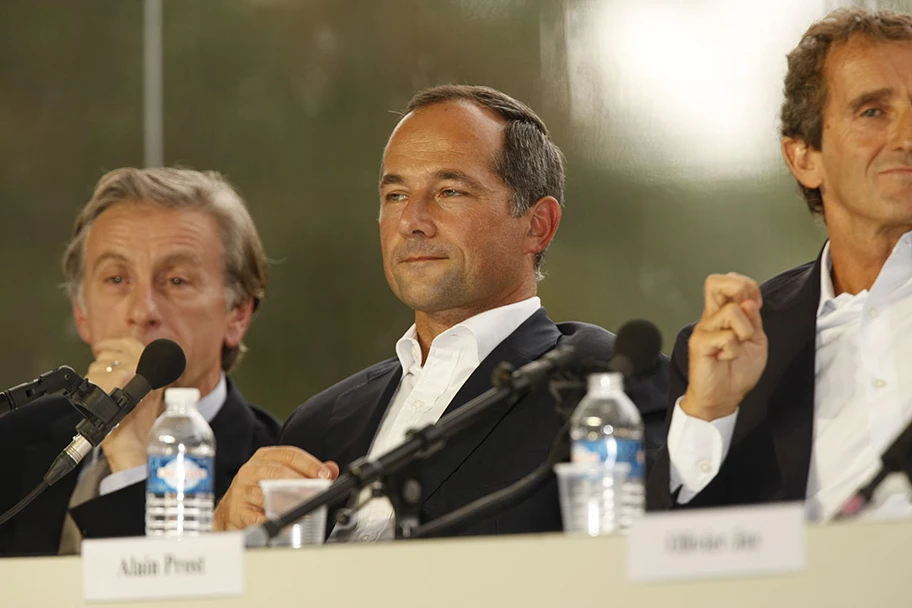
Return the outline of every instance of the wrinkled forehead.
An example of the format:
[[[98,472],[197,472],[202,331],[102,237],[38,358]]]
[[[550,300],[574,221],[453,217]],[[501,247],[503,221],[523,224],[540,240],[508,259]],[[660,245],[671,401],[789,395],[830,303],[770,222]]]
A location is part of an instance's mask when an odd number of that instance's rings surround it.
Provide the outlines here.
[[[862,34],[858,34],[841,43],[833,46],[828,53],[824,67],[824,76],[827,92],[827,101],[847,98],[862,93],[889,89],[899,94],[901,89],[912,92],[912,41],[888,41],[873,39]]]
[[[138,203],[114,205],[100,214],[88,229],[85,245],[86,268],[98,263],[99,258],[116,259],[124,263],[143,264],[160,264],[164,261],[180,261],[197,263],[204,266],[213,261],[220,266],[222,246],[218,224],[211,214],[201,209],[176,209]]]

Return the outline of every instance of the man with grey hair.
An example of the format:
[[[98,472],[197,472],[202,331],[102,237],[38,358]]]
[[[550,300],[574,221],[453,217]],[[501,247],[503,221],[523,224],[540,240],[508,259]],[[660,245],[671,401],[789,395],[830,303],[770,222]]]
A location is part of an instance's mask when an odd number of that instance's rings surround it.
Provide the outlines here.
[[[241,471],[215,512],[215,529],[234,529],[262,521],[264,514],[258,480],[271,477],[335,477],[341,468],[364,456],[378,457],[403,441],[408,429],[433,423],[491,387],[492,370],[503,360],[518,368],[559,345],[573,345],[583,358],[609,359],[615,336],[593,324],[552,322],[536,296],[542,258],[561,220],[564,177],[563,159],[542,121],[528,106],[494,89],[472,86],[443,86],[420,92],[412,100],[385,148],[380,179],[380,239],[386,278],[395,295],[415,312],[415,323],[395,345],[396,356],[353,375],[307,401],[287,421],[277,447],[261,449]],[[421,520],[431,520],[517,481],[546,460],[550,447],[563,426],[547,388],[542,388],[496,410],[423,463],[420,471],[423,493]],[[553,480],[517,505],[458,532],[462,534],[497,534],[553,531],[561,528],[556,485]],[[631,386],[647,426],[647,443],[662,433],[666,361],[659,362]],[[392,510],[388,499],[370,500],[369,490],[355,527],[332,532],[331,540],[375,541],[393,537]]]
[[[77,330],[94,354],[86,378],[107,392],[122,386],[133,376],[144,345],[158,338],[170,338],[183,348],[187,361],[185,372],[173,386],[194,387],[200,390],[199,410],[212,427],[216,438],[215,495],[223,495],[237,470],[259,447],[275,442],[279,425],[271,415],[247,403],[227,375],[244,352],[243,338],[266,288],[266,260],[261,240],[243,201],[232,187],[217,173],[167,168],[141,169],[123,168],[106,174],[99,182],[92,197],[76,219],[72,238],[63,255],[63,269]],[[153,391],[120,423],[74,474],[47,489],[33,504],[0,529],[0,554],[78,553],[81,537],[143,535],[147,437],[152,425],[163,409],[163,390]],[[0,470],[6,489],[0,503],[3,512],[38,484],[51,460],[69,441],[80,415],[62,398],[51,398],[8,415],[0,426]]]

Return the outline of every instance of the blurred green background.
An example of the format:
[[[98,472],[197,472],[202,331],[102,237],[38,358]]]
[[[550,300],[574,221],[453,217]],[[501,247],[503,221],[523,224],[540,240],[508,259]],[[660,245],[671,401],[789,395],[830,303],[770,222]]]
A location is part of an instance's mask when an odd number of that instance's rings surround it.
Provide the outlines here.
[[[762,280],[816,255],[824,240],[823,228],[810,217],[779,157],[776,120],[787,53],[810,22],[846,2],[804,0],[257,0],[162,1],[164,163],[223,171],[245,196],[273,261],[268,294],[247,338],[251,353],[234,375],[246,396],[284,418],[299,402],[358,369],[394,354],[394,343],[411,322],[411,313],[390,293],[382,274],[377,233],[377,177],[382,146],[408,100],[421,87],[450,82],[492,85],[530,104],[544,119],[569,162],[564,222],[548,255],[540,294],[553,320],[585,320],[615,330],[627,319],[643,316],[658,323],[669,351],[678,328],[701,314],[703,278],[710,272],[738,271]],[[0,11],[0,212],[3,296],[0,305],[0,389],[17,384],[64,363],[84,371],[91,359],[78,339],[60,281],[59,259],[76,214],[105,170],[143,164],[143,0],[5,0]]]

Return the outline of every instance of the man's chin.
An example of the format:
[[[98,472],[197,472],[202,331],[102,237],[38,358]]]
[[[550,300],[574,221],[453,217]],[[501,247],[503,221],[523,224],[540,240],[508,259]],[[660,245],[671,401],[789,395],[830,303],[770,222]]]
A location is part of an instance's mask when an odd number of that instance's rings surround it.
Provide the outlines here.
[[[412,310],[428,313],[433,313],[451,309],[454,305],[453,298],[441,289],[425,288],[421,289],[410,289],[402,290],[397,296],[400,300]]]

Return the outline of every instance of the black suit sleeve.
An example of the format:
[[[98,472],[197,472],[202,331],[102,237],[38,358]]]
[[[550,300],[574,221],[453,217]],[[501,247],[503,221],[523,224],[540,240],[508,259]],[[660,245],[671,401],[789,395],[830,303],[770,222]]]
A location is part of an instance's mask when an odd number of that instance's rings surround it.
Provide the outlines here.
[[[83,534],[85,538],[140,536],[145,533],[145,479],[111,493],[98,497],[71,509],[70,512]]]
[[[651,368],[628,379],[627,384],[627,393],[638,407],[644,426],[644,444],[647,474],[654,467],[659,450],[665,445],[666,427],[665,422],[667,407],[667,398],[669,387],[669,358],[661,354],[659,361]]]
[[[689,339],[693,329],[692,325],[686,327],[679,332],[672,354],[668,378],[668,396],[662,430],[662,446],[657,452],[654,465],[648,477],[646,491],[647,510],[655,511],[671,509],[676,503],[670,489],[670,462],[666,443],[668,430],[675,404],[680,397],[686,392],[688,382],[687,373],[689,363],[688,346]]]

